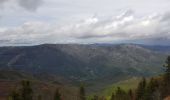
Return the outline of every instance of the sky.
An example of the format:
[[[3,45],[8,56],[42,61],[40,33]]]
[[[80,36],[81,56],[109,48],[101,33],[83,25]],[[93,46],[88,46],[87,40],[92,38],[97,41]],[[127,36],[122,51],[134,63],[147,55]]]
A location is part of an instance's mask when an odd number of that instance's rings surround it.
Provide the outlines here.
[[[34,45],[48,43],[79,43],[83,44],[102,43],[132,43],[154,45],[170,45],[170,0],[0,0],[0,46],[11,46],[30,45]]]

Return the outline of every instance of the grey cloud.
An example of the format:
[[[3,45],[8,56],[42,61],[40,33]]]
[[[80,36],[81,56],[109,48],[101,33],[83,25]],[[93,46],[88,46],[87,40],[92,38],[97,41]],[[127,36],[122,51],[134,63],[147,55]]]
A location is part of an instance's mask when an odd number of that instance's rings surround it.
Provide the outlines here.
[[[10,0],[0,0],[0,9],[4,8],[4,4]]]
[[[170,12],[166,13],[165,13],[161,20],[164,21],[170,21]]]
[[[35,11],[43,4],[43,0],[12,0],[14,1],[6,0],[0,0],[0,8],[6,9],[7,7],[8,9],[8,5],[13,5],[13,7],[21,7],[29,11]]]
[[[0,5],[3,4],[9,0],[0,0]]]
[[[18,0],[19,5],[27,10],[32,11],[38,10],[37,9],[38,7],[42,5],[43,1],[44,0]]]
[[[9,40],[0,40],[1,44],[8,43],[11,41]]]

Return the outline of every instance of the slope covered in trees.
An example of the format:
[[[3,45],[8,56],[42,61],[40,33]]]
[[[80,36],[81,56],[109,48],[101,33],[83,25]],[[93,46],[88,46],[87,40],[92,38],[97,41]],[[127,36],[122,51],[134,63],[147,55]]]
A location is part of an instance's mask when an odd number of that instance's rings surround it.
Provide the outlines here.
[[[150,48],[139,45],[133,44],[129,44],[107,45],[99,45],[91,44],[93,45],[67,44],[45,44],[43,45],[34,46],[20,47],[0,47],[0,69],[23,71],[28,72],[32,74],[38,74],[45,73],[55,77],[56,76],[63,77],[68,80],[79,81],[86,81],[86,82],[94,80],[102,80],[107,78],[110,81],[118,80],[124,77],[129,76],[153,75],[161,72],[161,67],[160,67],[163,63],[163,59],[168,55],[163,52],[157,52],[157,50],[150,49]],[[108,82],[106,79],[104,82]]]
[[[32,46],[10,47],[0,47],[0,73],[0,79],[25,79],[22,77],[29,78],[35,78],[39,80],[48,82],[66,84],[71,84],[76,85],[84,81],[86,84],[90,84],[87,90],[89,94],[89,92],[95,92],[100,90],[104,88],[109,85],[122,80],[128,79],[135,76],[149,76],[156,75],[162,72],[162,67],[160,66],[164,63],[164,59],[167,57],[167,52],[164,52],[164,49],[169,47],[165,47],[159,50],[155,47],[146,46],[134,44],[121,44],[111,45],[89,44],[85,45],[79,44],[44,44],[42,45]],[[27,77],[27,75],[24,75],[25,73],[32,77]]]
[[[128,80],[123,81],[116,83],[109,87],[104,91],[105,98],[103,99],[103,94],[98,93],[98,96],[90,97],[90,99],[88,100],[92,100],[95,98],[99,98],[94,100],[169,100],[168,98],[170,97],[170,56],[168,56],[165,63],[163,67],[164,67],[165,72],[164,73],[154,77],[148,78],[147,79],[143,77],[142,79],[140,78],[132,78]],[[110,95],[108,98],[108,94]]]
[[[168,97],[170,96],[170,56],[168,56],[165,63],[164,68],[165,69],[165,73],[160,75],[160,76],[149,78],[151,79],[147,80],[144,78],[139,82],[137,87],[135,88],[137,89],[130,89],[127,91],[128,90],[124,90],[119,87],[117,89],[114,93],[112,93],[110,100],[163,100]]]
[[[126,91],[120,87],[116,87],[118,88],[111,94],[109,99],[103,96],[98,95],[95,95],[88,100],[91,100],[130,100],[162,100],[170,96],[170,57],[169,55],[164,66],[165,70],[165,73],[159,76],[151,78],[147,81],[144,77],[142,79],[138,84],[137,88],[133,89],[126,90]],[[37,98],[35,97],[34,92],[29,81],[22,81],[21,87],[20,89],[16,89],[10,93],[9,98],[9,100],[45,100],[41,97],[45,95],[50,95],[48,94],[38,95]],[[77,92],[75,91],[76,96],[75,94],[73,98],[74,99],[71,99],[70,97],[66,98],[64,97],[69,95],[67,93],[63,94],[61,93],[59,89],[56,89],[53,94],[53,95],[50,100],[68,100],[69,99],[70,100],[87,100],[87,97],[86,92],[84,86],[81,86],[79,90]]]

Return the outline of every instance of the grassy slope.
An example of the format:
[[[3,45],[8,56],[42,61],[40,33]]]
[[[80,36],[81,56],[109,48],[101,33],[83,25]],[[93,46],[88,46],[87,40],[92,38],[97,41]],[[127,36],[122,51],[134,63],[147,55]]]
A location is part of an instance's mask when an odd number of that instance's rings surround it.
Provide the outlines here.
[[[138,83],[141,79],[142,78],[137,77],[133,77],[131,78],[126,80],[120,81],[109,86],[104,90],[104,94],[109,95],[107,94],[111,95],[113,91],[114,93],[117,88],[118,87],[120,87],[126,91],[130,90],[128,89],[132,89],[136,88]]]
[[[109,99],[112,93],[116,91],[117,87],[120,87],[126,91],[128,91],[130,89],[134,89],[138,86],[137,85],[141,79],[140,77],[133,77],[131,78],[117,82],[112,84],[107,87],[101,92],[96,95],[107,97],[106,98],[108,99],[106,100],[110,100]],[[89,99],[93,96],[92,95],[95,95],[93,94],[88,97],[89,100],[91,100]]]

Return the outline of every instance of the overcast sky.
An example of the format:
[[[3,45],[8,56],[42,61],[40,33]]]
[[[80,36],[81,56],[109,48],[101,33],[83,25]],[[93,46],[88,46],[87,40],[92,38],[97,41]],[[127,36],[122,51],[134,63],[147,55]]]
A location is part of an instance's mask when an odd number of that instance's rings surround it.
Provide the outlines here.
[[[0,46],[19,45],[33,45],[47,43],[140,43],[145,44],[166,45],[170,45],[170,0],[0,0]]]

